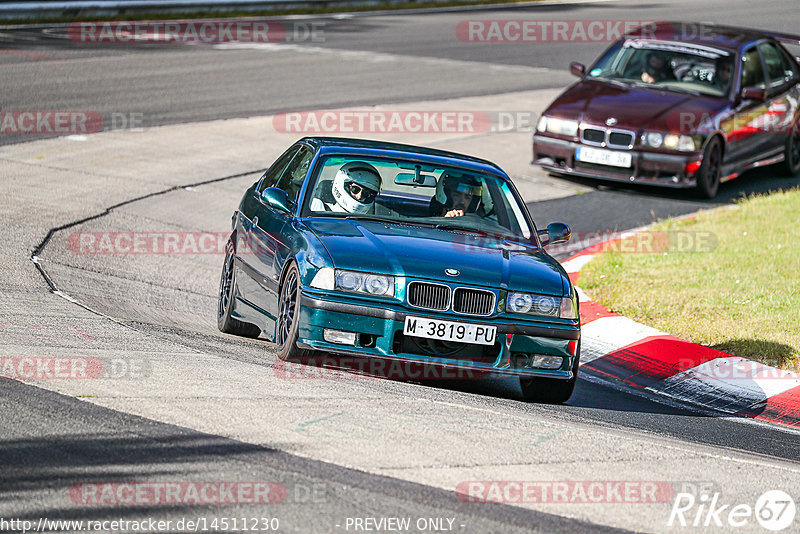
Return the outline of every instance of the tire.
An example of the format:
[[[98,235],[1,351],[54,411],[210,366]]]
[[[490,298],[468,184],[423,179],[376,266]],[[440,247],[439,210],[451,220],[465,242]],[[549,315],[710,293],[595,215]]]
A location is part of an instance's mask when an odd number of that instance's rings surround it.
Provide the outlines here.
[[[787,140],[784,156],[783,171],[790,177],[794,177],[800,170],[800,120],[794,124]]]
[[[279,293],[279,304],[278,317],[276,323],[275,340],[278,358],[284,361],[300,361],[310,356],[314,352],[298,348],[296,344],[299,328],[300,275],[296,264],[292,263],[288,268],[282,282]]]
[[[568,380],[551,379],[535,377],[531,378],[520,377],[520,385],[522,392],[523,399],[527,402],[532,402],[552,404],[561,404],[567,402],[570,398],[574,390],[577,380],[580,356],[580,344],[577,351],[577,356],[573,365],[573,377]]]
[[[222,332],[239,336],[251,338],[256,338],[260,335],[261,330],[258,326],[237,320],[231,316],[234,304],[235,275],[233,267],[234,260],[232,243],[231,245],[230,241],[226,247],[226,253],[220,280],[220,288],[218,298],[218,328]]]
[[[721,174],[722,152],[721,143],[716,137],[709,142],[704,151],[703,156],[702,163],[699,170],[696,188],[697,195],[702,198],[711,199],[715,197],[719,189]]]

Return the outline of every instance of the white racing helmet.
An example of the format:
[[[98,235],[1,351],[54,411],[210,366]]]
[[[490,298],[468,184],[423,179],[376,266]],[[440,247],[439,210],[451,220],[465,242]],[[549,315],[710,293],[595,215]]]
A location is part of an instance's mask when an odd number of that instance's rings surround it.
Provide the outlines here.
[[[353,161],[341,166],[334,179],[332,190],[335,202],[340,208],[349,213],[360,214],[366,213],[374,202],[375,196],[380,192],[382,181],[379,173],[373,166],[365,162]],[[368,190],[362,196],[361,200],[354,197],[350,190],[359,188]]]

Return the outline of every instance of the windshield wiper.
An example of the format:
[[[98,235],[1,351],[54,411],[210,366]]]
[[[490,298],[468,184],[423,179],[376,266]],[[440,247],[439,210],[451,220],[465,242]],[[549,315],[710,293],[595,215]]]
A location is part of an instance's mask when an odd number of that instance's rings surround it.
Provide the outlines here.
[[[592,77],[590,79],[599,81],[619,87],[625,89],[629,89],[629,85],[625,82],[618,80],[610,78],[604,77]]]
[[[392,222],[391,220],[386,218],[368,215],[350,215],[343,218],[350,220],[362,220],[380,222]]]
[[[498,233],[487,230],[479,229],[471,227],[458,225],[447,224],[443,223],[440,223],[433,226],[437,229],[444,230],[450,230],[468,232],[475,233],[481,235],[496,237],[501,237]]]
[[[343,218],[350,220],[356,220],[371,221],[389,224],[404,225],[421,226],[419,227],[434,228],[438,226],[433,223],[424,222],[418,221],[400,220],[368,215],[350,215]]]
[[[662,85],[650,84],[643,82],[631,82],[636,87],[646,88],[660,90],[665,90],[678,93],[685,94],[690,94],[696,96],[701,96],[701,93],[697,91],[685,88],[678,88],[667,85]]]

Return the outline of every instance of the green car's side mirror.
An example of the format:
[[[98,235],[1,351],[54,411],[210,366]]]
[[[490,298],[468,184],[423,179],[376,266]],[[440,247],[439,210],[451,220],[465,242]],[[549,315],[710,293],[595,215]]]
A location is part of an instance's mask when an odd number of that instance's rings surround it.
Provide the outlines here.
[[[281,189],[275,187],[265,188],[261,195],[262,202],[276,209],[287,213],[291,213],[294,207],[294,203],[289,198],[286,192]]]
[[[548,225],[546,229],[537,232],[543,246],[552,245],[554,244],[565,243],[571,238],[571,229],[564,223],[556,222]]]

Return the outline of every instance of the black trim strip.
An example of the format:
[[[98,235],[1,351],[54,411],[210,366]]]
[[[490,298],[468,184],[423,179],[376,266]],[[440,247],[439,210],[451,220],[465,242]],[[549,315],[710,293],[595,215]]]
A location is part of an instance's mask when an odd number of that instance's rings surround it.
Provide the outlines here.
[[[365,316],[391,320],[404,321],[407,313],[367,306],[321,300],[301,294],[301,305],[306,307],[355,315]],[[497,324],[497,333],[507,333],[559,339],[577,340],[581,337],[579,329],[554,328],[546,327]],[[462,318],[454,317],[446,320],[459,320]]]
[[[301,295],[301,305],[312,308],[343,313],[393,320],[404,321],[407,314],[402,312],[396,312],[392,310],[359,305],[336,302],[322,300],[311,297],[305,295]]]
[[[248,263],[244,261],[241,257],[234,255],[234,263],[237,265],[249,276],[257,283],[262,286],[265,286],[277,294],[278,290],[278,282],[264,276],[252,266]]]

